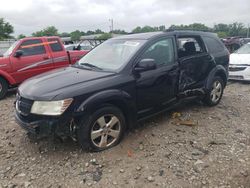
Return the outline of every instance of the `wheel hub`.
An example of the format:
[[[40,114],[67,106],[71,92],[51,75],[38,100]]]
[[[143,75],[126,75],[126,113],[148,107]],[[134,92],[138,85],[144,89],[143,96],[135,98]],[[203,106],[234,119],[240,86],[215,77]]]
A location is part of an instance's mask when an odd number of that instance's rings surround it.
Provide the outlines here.
[[[104,115],[97,119],[97,120],[94,124],[91,131],[91,140],[93,144],[97,147],[101,148],[105,148],[113,144],[119,137],[121,129],[121,124],[119,120],[116,116],[112,114],[107,114],[109,115]]]
[[[212,101],[215,103],[218,102],[219,98],[220,99],[222,92],[222,86],[220,82],[219,81],[215,81],[212,87],[211,96],[210,96]]]

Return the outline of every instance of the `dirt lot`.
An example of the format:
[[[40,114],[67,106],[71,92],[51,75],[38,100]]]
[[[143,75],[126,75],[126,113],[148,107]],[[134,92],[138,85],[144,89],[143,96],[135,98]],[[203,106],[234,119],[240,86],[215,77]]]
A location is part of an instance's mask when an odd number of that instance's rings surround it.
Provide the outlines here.
[[[222,101],[217,107],[209,108],[199,103],[188,103],[173,110],[181,114],[180,120],[190,120],[198,125],[191,126],[179,125],[179,120],[171,117],[171,112],[166,112],[143,123],[127,135],[120,145],[110,150],[99,153],[89,153],[82,151],[76,143],[70,140],[54,143],[48,140],[30,141],[25,133],[15,122],[13,116],[13,110],[14,94],[10,94],[5,100],[0,101],[0,186],[5,187],[121,187],[244,187],[250,188],[250,104],[250,85],[238,83],[230,83],[226,90]]]

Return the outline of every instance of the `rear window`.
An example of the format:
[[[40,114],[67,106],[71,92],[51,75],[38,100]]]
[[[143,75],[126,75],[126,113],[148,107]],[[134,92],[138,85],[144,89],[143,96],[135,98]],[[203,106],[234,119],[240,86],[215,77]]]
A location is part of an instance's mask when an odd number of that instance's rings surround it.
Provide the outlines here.
[[[48,38],[49,44],[49,45],[54,53],[55,52],[63,51],[63,49],[61,43],[60,44],[59,39],[55,39],[51,38],[49,40]]]
[[[220,52],[224,51],[225,48],[224,47],[220,42],[213,38],[209,37],[203,37],[203,39],[207,47],[209,52],[214,53]]]

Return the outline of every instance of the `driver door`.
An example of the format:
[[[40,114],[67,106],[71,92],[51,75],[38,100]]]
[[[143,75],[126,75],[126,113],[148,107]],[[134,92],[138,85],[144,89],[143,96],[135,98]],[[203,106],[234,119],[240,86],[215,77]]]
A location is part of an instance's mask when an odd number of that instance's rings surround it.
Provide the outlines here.
[[[13,70],[12,76],[17,81],[15,82],[20,83],[26,79],[36,75],[42,73],[51,69],[53,69],[53,63],[52,59],[49,54],[47,48],[44,44],[42,39],[26,39],[28,40],[24,40],[16,50],[21,50],[23,54],[19,57],[15,57],[14,53],[11,55],[10,60],[12,64]]]
[[[140,58],[140,60],[145,59],[154,59],[156,63],[157,67],[156,69],[138,73],[136,77],[136,84],[138,115],[139,118],[144,116],[149,115],[153,112],[161,109],[165,107],[168,103],[170,101],[175,97],[177,92],[178,74],[179,67],[175,57],[174,38],[170,37],[166,38],[162,38],[150,44],[146,50],[143,53]]]

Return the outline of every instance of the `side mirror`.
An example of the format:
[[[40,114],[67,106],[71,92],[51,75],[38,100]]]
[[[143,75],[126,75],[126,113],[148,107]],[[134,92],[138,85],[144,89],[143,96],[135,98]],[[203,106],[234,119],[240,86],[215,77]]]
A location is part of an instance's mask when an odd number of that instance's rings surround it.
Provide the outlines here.
[[[156,69],[157,65],[156,67],[156,63],[154,59],[143,59],[138,63],[137,63],[134,69],[134,70],[138,72],[142,72]]]
[[[23,55],[23,51],[21,50],[17,50],[14,55],[14,57],[18,58]]]

